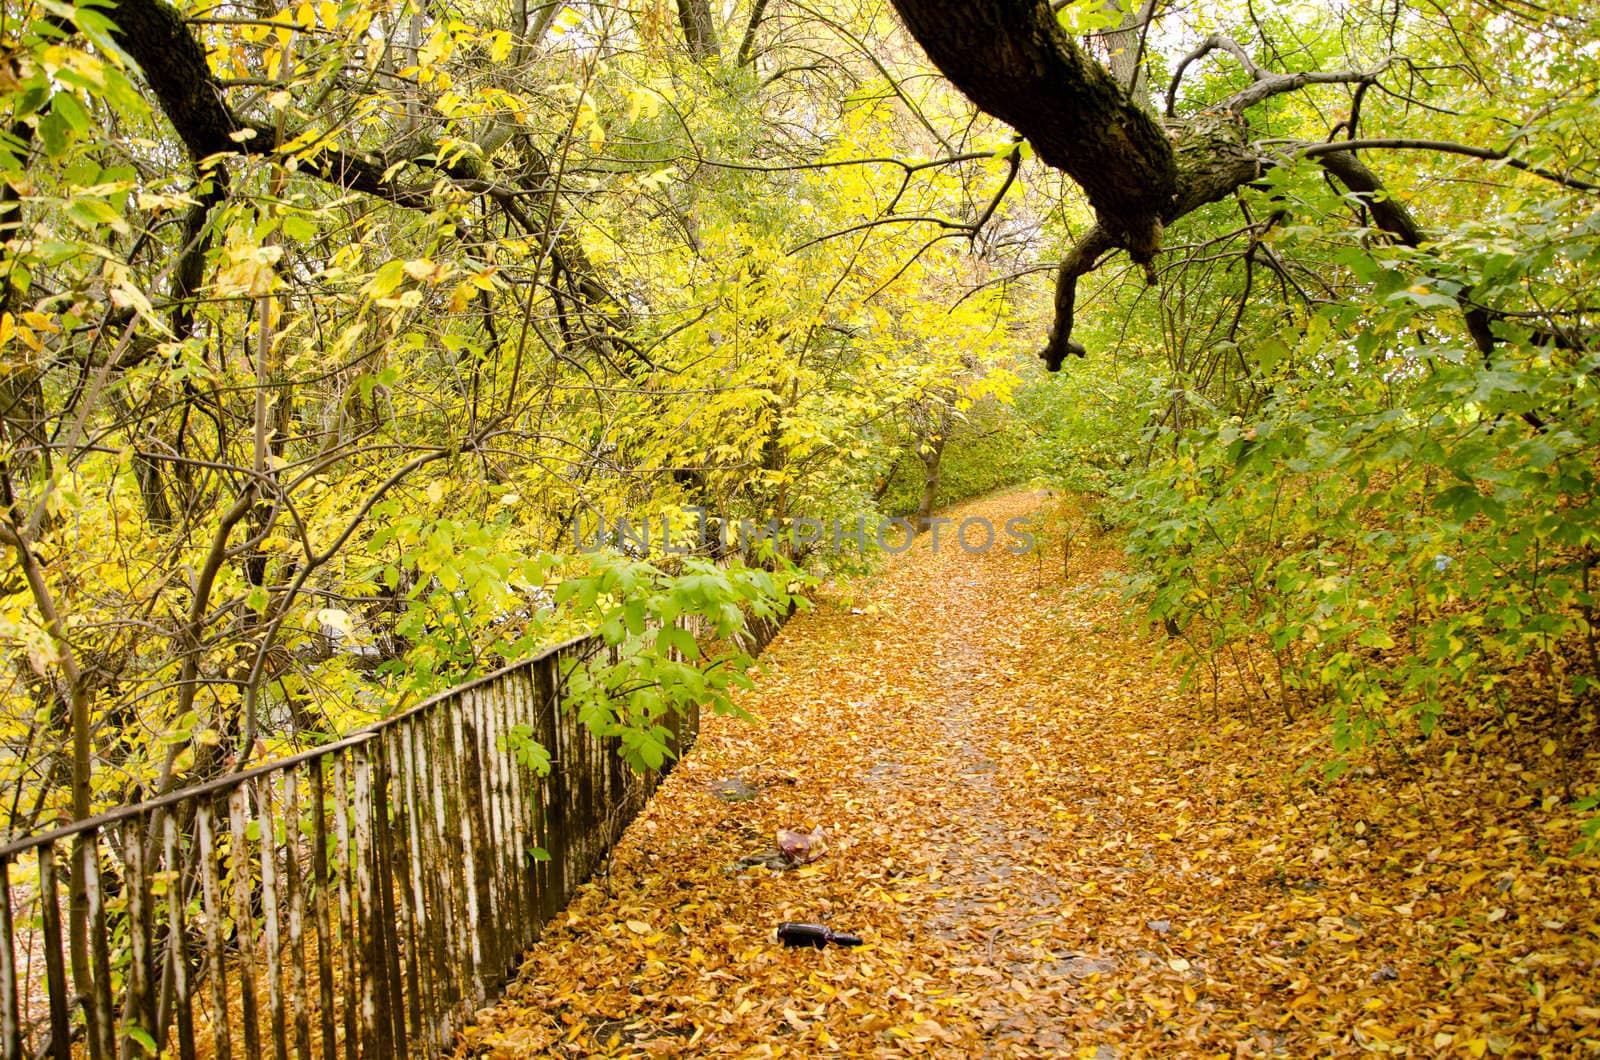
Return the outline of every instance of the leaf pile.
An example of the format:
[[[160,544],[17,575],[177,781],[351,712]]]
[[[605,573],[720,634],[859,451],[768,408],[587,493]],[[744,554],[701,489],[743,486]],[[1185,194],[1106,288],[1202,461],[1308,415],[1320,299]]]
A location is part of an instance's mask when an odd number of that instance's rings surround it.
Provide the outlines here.
[[[1568,857],[1579,831],[1563,792],[1574,775],[1593,780],[1597,761],[1514,754],[1499,728],[1438,737],[1419,748],[1376,754],[1337,782],[1301,765],[1327,754],[1327,734],[1314,722],[1257,726],[1182,693],[1157,641],[1128,624],[1117,591],[1102,576],[1117,564],[1112,548],[1075,546],[1068,581],[1051,553],[928,551],[926,540],[878,578],[826,591],[817,608],[796,618],[762,658],[755,690],[741,698],[762,724],[708,717],[700,742],[618,846],[609,874],[587,886],[548,929],[500,1005],[483,1012],[461,1045],[465,1056],[1038,1056],[1575,1055],[1600,1052],[1600,953],[1595,860]],[[826,829],[828,854],[787,873],[735,866],[782,827],[804,831]],[[782,920],[813,920],[866,937],[860,949],[783,950],[772,933]],[[1028,494],[981,501],[956,513],[1001,524],[1040,505]]]

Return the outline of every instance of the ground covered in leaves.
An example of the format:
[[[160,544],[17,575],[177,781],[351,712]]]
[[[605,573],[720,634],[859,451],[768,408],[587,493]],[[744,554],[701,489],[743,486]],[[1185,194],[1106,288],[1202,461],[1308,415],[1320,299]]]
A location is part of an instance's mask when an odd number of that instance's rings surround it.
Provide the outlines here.
[[[1114,585],[1115,543],[1076,547],[1064,576],[1059,542],[1031,555],[963,552],[947,535],[934,552],[925,539],[880,575],[829,589],[769,647],[746,705],[762,723],[707,718],[701,739],[617,848],[612,865],[550,927],[503,1000],[466,1033],[464,1056],[1025,1056],[1600,1055],[1600,935],[1596,861],[1568,857],[1578,834],[1568,789],[1595,776],[1595,759],[1573,760],[1501,721],[1405,750],[1387,748],[1335,783],[1315,767],[1329,746],[1317,721],[1287,724],[1267,706],[1222,708],[1180,688],[1159,640],[1131,623]],[[821,826],[828,849],[817,861],[785,871],[739,860],[772,848],[775,832]],[[783,950],[773,931],[784,920],[817,921],[866,938],[857,949]],[[1037,494],[982,500],[954,514],[995,523],[1042,508]]]

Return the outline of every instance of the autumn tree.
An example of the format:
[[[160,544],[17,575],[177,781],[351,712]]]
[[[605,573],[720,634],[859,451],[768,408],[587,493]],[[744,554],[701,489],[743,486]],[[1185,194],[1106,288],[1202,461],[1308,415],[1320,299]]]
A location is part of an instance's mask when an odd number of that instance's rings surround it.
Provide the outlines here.
[[[6,25],[4,183],[4,542],[17,574],[5,584],[7,792],[17,830],[190,782],[353,726],[410,699],[597,623],[609,596],[554,598],[562,580],[595,574],[575,547],[595,512],[686,529],[695,505],[729,522],[874,517],[873,482],[899,455],[912,403],[1006,354],[1002,321],[1020,304],[997,287],[948,309],[1010,250],[970,253],[1017,215],[1017,151],[925,72],[891,20],[854,11],[753,4],[732,16],[708,4],[555,5],[452,11],[381,2],[195,11],[154,0],[63,12],[25,5]],[[876,341],[895,316],[907,340]]]

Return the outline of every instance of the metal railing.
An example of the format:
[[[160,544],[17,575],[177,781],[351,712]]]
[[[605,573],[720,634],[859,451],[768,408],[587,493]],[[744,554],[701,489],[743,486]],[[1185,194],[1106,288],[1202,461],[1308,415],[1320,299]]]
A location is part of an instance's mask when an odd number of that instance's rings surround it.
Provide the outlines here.
[[[471,682],[334,743],[0,847],[0,1055],[9,1060],[38,1056],[139,1057],[375,1057],[440,1055],[474,1011],[496,997],[522,955],[582,881],[592,874],[660,778],[632,773],[617,754],[615,741],[598,739],[562,706],[562,666],[605,647],[584,637]],[[514,732],[530,736],[550,752],[550,771],[542,777],[516,749]],[[675,721],[675,752],[692,744],[699,719]]]

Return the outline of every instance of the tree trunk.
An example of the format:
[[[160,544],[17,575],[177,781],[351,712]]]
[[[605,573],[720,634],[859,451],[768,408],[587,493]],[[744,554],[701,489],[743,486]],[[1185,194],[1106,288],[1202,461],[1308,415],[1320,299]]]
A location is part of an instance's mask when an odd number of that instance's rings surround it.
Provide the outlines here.
[[[708,0],[677,0],[679,22],[691,55],[698,61],[715,60],[720,58],[720,46]]]
[[[1120,14],[1119,26],[1104,32],[1101,38],[1107,50],[1109,67],[1115,81],[1125,89],[1134,102],[1147,111],[1153,108],[1147,77],[1143,69],[1142,54],[1146,26],[1153,13],[1153,0],[1133,7],[1133,0],[1106,0],[1106,10]]]
[[[945,440],[941,437],[932,442],[926,452],[918,453],[924,468],[923,486],[915,519],[915,525],[918,532],[926,531],[931,524],[933,512],[936,508],[937,495],[940,482],[940,467]]]
[[[755,0],[737,56],[736,64],[741,67],[748,65],[756,58],[756,38],[770,0]]]

